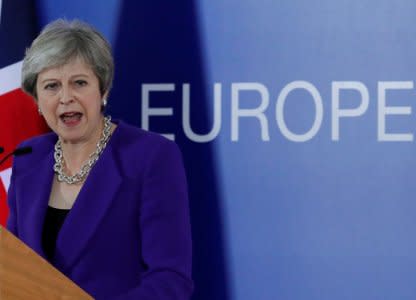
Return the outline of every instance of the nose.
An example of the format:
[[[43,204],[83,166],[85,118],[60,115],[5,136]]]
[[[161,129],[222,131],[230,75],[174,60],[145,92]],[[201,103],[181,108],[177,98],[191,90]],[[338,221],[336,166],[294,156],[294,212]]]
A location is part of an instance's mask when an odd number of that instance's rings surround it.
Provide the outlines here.
[[[62,86],[61,92],[60,103],[61,104],[66,105],[71,103],[75,101],[72,89],[68,86]]]

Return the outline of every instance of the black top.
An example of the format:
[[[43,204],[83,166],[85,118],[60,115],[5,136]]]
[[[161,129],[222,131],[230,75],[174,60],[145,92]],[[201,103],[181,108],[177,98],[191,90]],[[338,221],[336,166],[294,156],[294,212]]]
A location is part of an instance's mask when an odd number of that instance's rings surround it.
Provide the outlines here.
[[[44,223],[42,239],[42,246],[47,258],[50,262],[53,258],[55,251],[56,242],[58,234],[64,222],[66,217],[70,210],[68,209],[59,209],[48,206]]]

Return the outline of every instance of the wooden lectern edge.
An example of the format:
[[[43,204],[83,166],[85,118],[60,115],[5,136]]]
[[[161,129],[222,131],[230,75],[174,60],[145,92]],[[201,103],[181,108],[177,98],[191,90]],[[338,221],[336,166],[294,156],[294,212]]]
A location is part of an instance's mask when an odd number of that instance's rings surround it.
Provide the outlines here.
[[[25,300],[29,299],[33,300],[64,299],[80,299],[94,299],[72,281],[29,247],[21,241],[5,228],[0,225],[0,300],[7,300],[11,299],[16,300],[20,299]]]

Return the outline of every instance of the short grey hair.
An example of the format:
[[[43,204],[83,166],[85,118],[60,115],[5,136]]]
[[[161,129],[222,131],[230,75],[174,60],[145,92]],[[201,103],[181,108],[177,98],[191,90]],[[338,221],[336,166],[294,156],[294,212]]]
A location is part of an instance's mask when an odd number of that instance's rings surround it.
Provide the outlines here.
[[[100,92],[102,96],[110,91],[114,74],[114,63],[109,42],[95,29],[89,24],[76,20],[69,21],[64,19],[59,19],[50,23],[45,27],[27,50],[23,61],[22,72],[22,89],[27,93],[37,99],[36,83],[39,73],[48,68],[61,66],[66,64],[72,59],[79,57],[83,59],[85,63],[89,65],[97,77],[99,82]]]

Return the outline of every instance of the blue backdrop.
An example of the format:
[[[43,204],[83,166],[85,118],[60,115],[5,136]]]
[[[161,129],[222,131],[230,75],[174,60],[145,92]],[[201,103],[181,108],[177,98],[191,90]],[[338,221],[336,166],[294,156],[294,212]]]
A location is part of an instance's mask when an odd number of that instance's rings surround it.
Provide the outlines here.
[[[175,137],[182,150],[188,174],[194,242],[194,275],[196,286],[194,299],[229,299],[236,300],[261,299],[316,300],[351,299],[416,299],[416,240],[414,232],[416,226],[414,131],[416,123],[414,113],[415,102],[414,72],[416,68],[416,3],[410,0],[394,1],[310,1],[302,0],[280,1],[229,0],[135,1],[74,1],[38,0],[37,9],[42,25],[58,17],[79,18],[93,24],[105,34],[113,45],[116,62],[116,77],[110,99],[110,113],[135,125]]]

